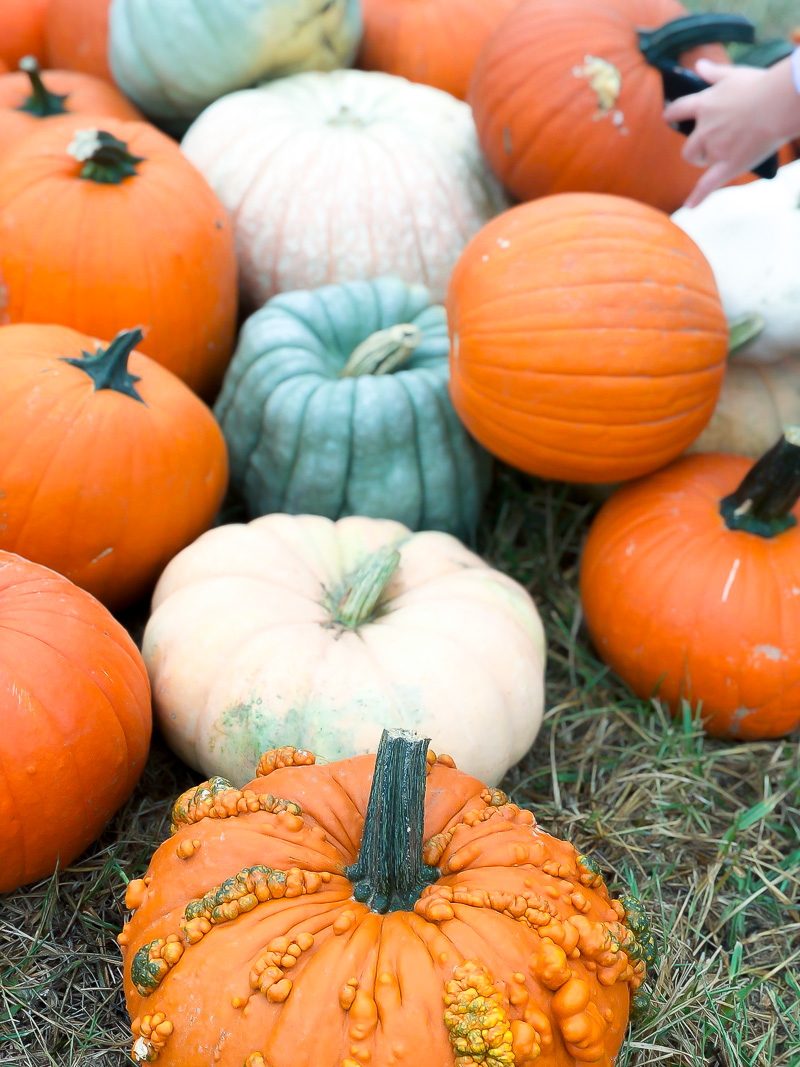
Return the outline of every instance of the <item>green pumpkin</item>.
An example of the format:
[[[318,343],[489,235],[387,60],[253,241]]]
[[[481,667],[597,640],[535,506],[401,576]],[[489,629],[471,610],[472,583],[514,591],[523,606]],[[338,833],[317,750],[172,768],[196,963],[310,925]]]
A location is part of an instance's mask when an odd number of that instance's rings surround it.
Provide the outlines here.
[[[334,519],[350,515],[394,519],[414,530],[440,530],[471,540],[489,482],[490,458],[463,428],[449,398],[449,341],[444,307],[432,304],[427,290],[393,277],[279,294],[246,321],[215,410],[229,446],[232,484],[255,517],[273,512],[319,514]]]

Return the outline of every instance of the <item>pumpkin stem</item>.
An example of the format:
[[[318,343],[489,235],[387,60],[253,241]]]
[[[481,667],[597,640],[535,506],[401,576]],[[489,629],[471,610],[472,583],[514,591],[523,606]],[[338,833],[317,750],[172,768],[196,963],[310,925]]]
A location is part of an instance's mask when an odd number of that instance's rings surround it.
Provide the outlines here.
[[[42,79],[38,61],[34,56],[28,55],[21,58],[18,65],[20,70],[27,74],[31,84],[31,94],[16,110],[25,112],[41,118],[68,113],[64,104],[69,94],[61,95],[50,92],[45,86]]]
[[[340,377],[355,377],[369,374],[380,375],[392,373],[406,363],[423,339],[420,328],[412,324],[398,324],[373,333],[355,348],[341,372]]]
[[[732,355],[741,350],[762,333],[765,327],[765,322],[762,316],[756,312],[748,312],[728,321],[729,337],[728,356]]]
[[[401,910],[411,910],[426,886],[432,884],[439,876],[438,869],[423,862],[423,838],[428,739],[420,739],[412,732],[401,730],[384,730],[380,741],[357,862],[346,870],[345,875],[354,885],[354,898],[379,913]]]
[[[130,354],[141,341],[144,335],[141,329],[136,329],[120,332],[105,351],[100,346],[94,355],[84,351],[81,358],[61,357],[62,361],[78,368],[92,378],[95,390],[112,389],[143,403],[144,401],[135,388],[135,384],[140,378],[129,373],[127,365]]]
[[[137,175],[136,165],[144,161],[146,157],[136,157],[129,152],[127,144],[115,138],[109,133],[95,129],[89,129],[76,132],[74,139],[67,150],[77,161],[84,164],[80,172],[80,178],[104,184],[120,184],[127,178]]]
[[[788,427],[778,442],[751,468],[736,491],[721,500],[720,512],[729,529],[749,532],[766,538],[770,538],[796,525],[798,519],[791,513],[800,498],[800,427]]]
[[[755,26],[744,16],[707,14],[689,15],[672,20],[654,30],[638,30],[639,48],[647,62],[654,66],[677,63],[681,54],[697,46],[714,43],[733,43],[754,44],[756,35]]]
[[[370,619],[375,613],[378,603],[400,560],[400,553],[394,546],[386,545],[376,551],[365,559],[349,579],[343,592],[335,599],[332,609],[335,622],[348,629],[355,630]]]

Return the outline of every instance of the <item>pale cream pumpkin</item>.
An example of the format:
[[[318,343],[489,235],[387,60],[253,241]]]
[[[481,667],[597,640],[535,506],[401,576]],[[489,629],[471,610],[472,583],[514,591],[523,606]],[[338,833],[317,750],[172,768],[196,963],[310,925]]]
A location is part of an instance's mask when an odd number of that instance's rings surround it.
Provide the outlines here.
[[[200,169],[228,210],[234,223],[243,291],[251,303],[261,304],[277,293],[393,274],[411,283],[424,283],[438,302],[443,301],[451,270],[471,236],[509,203],[481,154],[469,106],[444,92],[385,74],[347,70],[300,74],[259,88],[228,94],[206,110],[189,129],[182,146],[187,157]]]
[[[542,721],[545,648],[543,628],[533,600],[519,584],[489,566],[450,535],[434,532],[412,533],[398,522],[352,517],[333,522],[322,517],[273,514],[244,525],[221,526],[205,534],[169,563],[157,586],[143,644],[158,719],[167,741],[187,763],[209,774],[220,774],[238,785],[248,781],[261,751],[292,744],[333,760],[373,751],[384,728],[406,728],[437,736],[438,742],[466,771],[494,784],[528,750]]]

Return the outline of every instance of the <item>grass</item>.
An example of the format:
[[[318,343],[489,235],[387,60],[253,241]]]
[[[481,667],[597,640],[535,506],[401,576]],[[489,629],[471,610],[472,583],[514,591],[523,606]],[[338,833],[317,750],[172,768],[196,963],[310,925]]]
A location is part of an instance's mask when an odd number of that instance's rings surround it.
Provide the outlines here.
[[[685,7],[694,12],[709,12],[746,15],[756,26],[761,39],[783,36],[796,27],[800,27],[800,9],[796,0],[681,0]]]
[[[500,469],[481,534],[480,552],[529,588],[539,603],[549,634],[548,711],[540,736],[526,759],[506,777],[505,787],[520,803],[533,809],[542,825],[590,852],[601,864],[613,890],[631,889],[644,900],[663,948],[650,1015],[631,1030],[617,1067],[800,1067],[800,748],[797,738],[749,745],[707,739],[689,713],[676,723],[658,708],[638,701],[597,661],[582,631],[576,584],[577,560],[593,507],[566,490]],[[121,925],[125,879],[143,874],[151,851],[165,834],[169,801],[198,778],[156,741],[142,784],[98,844],[69,869],[46,881],[5,897],[0,905],[0,1063],[6,1067],[123,1067],[130,1043],[115,936]]]

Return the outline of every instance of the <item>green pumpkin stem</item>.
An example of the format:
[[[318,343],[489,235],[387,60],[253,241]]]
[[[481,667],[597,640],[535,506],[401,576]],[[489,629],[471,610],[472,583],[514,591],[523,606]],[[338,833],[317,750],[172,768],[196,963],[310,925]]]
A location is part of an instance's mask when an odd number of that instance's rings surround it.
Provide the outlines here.
[[[756,312],[748,312],[728,321],[729,337],[728,356],[735,354],[744,348],[761,334],[765,327],[765,321],[761,315]]]
[[[37,59],[29,55],[21,58],[18,65],[20,70],[27,74],[31,84],[31,94],[16,110],[28,113],[40,118],[49,117],[68,113],[64,103],[67,99],[68,94],[61,95],[50,92],[44,84]]]
[[[755,40],[755,28],[752,22],[743,16],[710,14],[689,15],[672,20],[655,30],[638,30],[639,47],[645,59],[652,65],[677,63],[682,53],[701,45],[716,43],[737,43],[752,44]]]
[[[81,358],[62,357],[62,361],[76,367],[87,374],[93,380],[95,391],[109,389],[126,395],[137,401],[144,403],[143,399],[135,389],[135,383],[141,379],[128,371],[128,360],[131,353],[144,337],[142,330],[138,328],[120,332],[105,350],[100,347],[94,355],[84,351]]]
[[[107,132],[94,129],[88,129],[77,132],[67,151],[79,162],[83,164],[80,174],[81,178],[103,184],[120,184],[126,179],[137,175],[137,165],[145,161],[145,157],[138,157],[131,154],[126,143],[117,139]]]
[[[372,618],[387,585],[394,573],[400,560],[400,552],[393,546],[384,546],[366,558],[347,582],[345,589],[334,601],[332,608],[334,622],[348,629],[355,630]]]
[[[437,868],[426,865],[423,859],[423,838],[428,739],[421,739],[411,732],[402,730],[384,730],[378,750],[358,859],[345,873],[354,886],[354,898],[370,907],[372,911],[383,914],[389,911],[410,911],[426,886],[436,881],[439,876]]]
[[[385,329],[373,333],[354,349],[341,372],[339,377],[356,377],[364,375],[385,375],[393,372],[405,364],[422,341],[422,331],[414,324],[397,324]]]
[[[789,427],[781,438],[749,471],[735,492],[725,497],[720,503],[720,512],[730,530],[749,532],[766,538],[773,537],[796,525],[798,519],[791,513],[800,498],[800,427]]]

